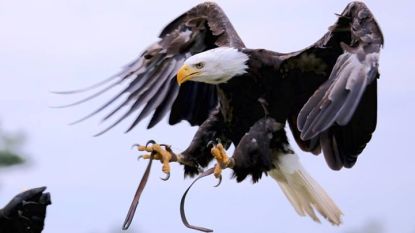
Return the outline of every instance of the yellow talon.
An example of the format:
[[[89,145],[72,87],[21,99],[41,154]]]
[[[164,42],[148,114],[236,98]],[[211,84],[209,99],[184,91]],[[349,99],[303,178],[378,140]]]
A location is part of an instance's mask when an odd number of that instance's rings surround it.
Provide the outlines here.
[[[214,171],[214,175],[217,179],[218,178],[221,176],[222,170],[221,165],[220,167],[219,163],[215,165]]]
[[[214,171],[214,175],[217,179],[218,178],[221,176],[222,170],[226,168],[231,166],[231,161],[228,156],[227,157],[226,151],[221,143],[216,144],[218,145],[213,146],[211,150],[211,154],[214,156],[217,161],[217,163],[215,166]]]
[[[152,152],[153,151],[151,146],[139,146],[137,147],[138,151],[143,151]]]
[[[153,154],[153,159],[158,160],[163,164],[162,167],[162,171],[166,174],[167,174],[166,178],[162,178],[163,180],[167,180],[170,174],[170,169],[171,171],[170,165],[169,163],[173,161],[178,161],[179,163],[180,158],[171,151],[170,146],[163,144],[157,144],[153,142],[155,141],[151,141],[144,146],[137,145],[137,150],[140,151],[150,152],[150,154],[145,154],[140,156],[139,158],[148,159],[150,159]],[[152,143],[154,144],[149,144]]]
[[[146,154],[139,156],[139,159],[150,159],[151,155],[152,154]],[[158,154],[154,154],[153,157],[153,159],[157,160],[161,160],[161,156]]]

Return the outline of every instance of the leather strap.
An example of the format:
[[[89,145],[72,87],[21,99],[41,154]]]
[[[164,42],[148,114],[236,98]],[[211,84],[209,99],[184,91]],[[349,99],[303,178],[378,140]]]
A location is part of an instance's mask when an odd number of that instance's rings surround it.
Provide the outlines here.
[[[148,180],[151,168],[152,162],[154,158],[154,153],[152,153],[149,160],[147,167],[143,175],[138,187],[131,204],[122,228],[123,230],[127,230],[129,227],[132,221],[137,207],[139,203],[140,197],[143,191]]]
[[[124,230],[128,229],[132,221],[142,193],[148,180],[151,168],[152,162],[154,158],[154,154],[151,154],[148,164],[140,182],[131,204],[122,228]],[[186,190],[183,195],[181,199],[180,206],[180,211],[181,219],[184,225],[188,228],[204,232],[213,232],[212,229],[196,226],[189,224],[188,220],[187,220],[184,208],[186,198],[187,194],[191,188],[198,180],[202,178],[214,174],[214,166],[199,175],[190,185]],[[217,187],[220,183],[219,184],[214,187]]]
[[[180,206],[180,211],[181,219],[184,225],[189,228],[192,229],[204,232],[213,232],[213,230],[211,229],[206,228],[192,225],[188,223],[186,216],[184,208],[185,203],[185,199],[187,194],[192,186],[200,179],[204,177],[208,176],[214,173],[214,167],[205,171],[196,178],[190,185],[186,190],[183,195],[181,199]]]

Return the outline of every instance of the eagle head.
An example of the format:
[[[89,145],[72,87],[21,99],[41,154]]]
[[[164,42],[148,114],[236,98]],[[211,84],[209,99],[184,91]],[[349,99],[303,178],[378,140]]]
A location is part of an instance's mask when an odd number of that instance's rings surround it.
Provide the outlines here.
[[[191,81],[202,82],[210,84],[217,84],[224,83],[236,76],[246,73],[248,67],[246,63],[249,59],[247,55],[237,49],[228,47],[220,47],[218,48],[212,49],[192,56],[185,60],[184,65],[179,70],[177,74],[177,81],[179,85],[187,81]]]

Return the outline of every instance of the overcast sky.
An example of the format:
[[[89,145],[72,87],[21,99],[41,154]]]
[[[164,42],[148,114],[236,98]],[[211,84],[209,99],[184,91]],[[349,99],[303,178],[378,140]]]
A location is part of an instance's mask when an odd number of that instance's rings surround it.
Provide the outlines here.
[[[24,151],[32,159],[28,166],[0,171],[0,206],[15,194],[27,188],[46,185],[52,194],[53,205],[49,208],[44,233],[108,233],[113,229],[120,228],[146,164],[136,162],[137,153],[129,148],[134,143],[143,143],[150,139],[173,145],[177,152],[187,147],[196,129],[184,122],[171,128],[165,121],[150,131],[145,130],[145,122],[128,134],[123,133],[130,122],[126,122],[103,136],[94,139],[93,134],[103,128],[98,117],[75,126],[66,125],[94,109],[114,93],[108,93],[102,97],[77,107],[57,110],[47,106],[65,104],[83,97],[51,95],[50,90],[67,90],[95,83],[117,72],[120,67],[136,57],[141,50],[154,41],[164,25],[200,1],[125,1],[40,0],[36,1],[0,0],[0,120],[2,127],[11,132],[24,131],[29,139]],[[225,180],[219,188],[212,188],[216,181],[210,177],[200,182],[191,190],[187,203],[188,216],[191,223],[213,228],[218,232],[299,232],[346,233],[372,222],[380,222],[384,233],[415,233],[415,178],[414,169],[415,159],[412,151],[415,83],[411,70],[415,67],[414,51],[414,4],[409,1],[366,1],[384,32],[385,44],[380,63],[378,127],[371,141],[352,170],[331,171],[326,165],[322,156],[318,157],[296,150],[309,173],[323,186],[344,212],[344,224],[335,228],[328,223],[316,224],[311,219],[298,217],[274,180],[266,178],[253,186],[249,180],[239,184],[229,178],[230,171],[224,173]],[[263,48],[283,52],[299,50],[311,44],[321,37],[336,19],[334,13],[341,13],[348,1],[235,1],[217,1],[223,8],[246,45],[251,48]],[[183,180],[182,167],[173,164],[172,177],[168,182],[161,182],[160,164],[155,163],[146,189],[144,193],[130,232],[193,232],[182,225],[179,215],[180,196],[192,180]]]

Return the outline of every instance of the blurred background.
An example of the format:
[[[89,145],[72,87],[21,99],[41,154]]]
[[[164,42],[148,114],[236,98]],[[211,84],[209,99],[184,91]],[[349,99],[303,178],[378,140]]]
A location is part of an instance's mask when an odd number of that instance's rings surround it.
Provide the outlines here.
[[[52,196],[53,205],[49,207],[44,233],[118,233],[146,164],[137,160],[138,153],[130,148],[133,143],[143,143],[150,139],[169,144],[177,151],[186,149],[196,129],[184,122],[171,128],[165,121],[150,131],[145,130],[146,121],[127,134],[123,133],[131,120],[100,137],[91,136],[105,127],[99,116],[74,126],[68,124],[93,110],[114,94],[110,92],[85,104],[67,109],[53,109],[49,106],[66,104],[81,99],[83,95],[67,96],[53,95],[50,91],[75,89],[95,83],[119,71],[120,67],[136,57],[146,46],[153,42],[163,26],[201,1],[154,1],[66,0],[40,0],[36,1],[0,0],[0,206],[4,205],[15,194],[28,188],[46,185]],[[411,22],[415,22],[413,14],[414,4],[410,1],[365,1],[378,20],[385,37],[385,44],[380,63],[378,129],[353,169],[346,169],[336,172],[327,167],[322,156],[316,157],[295,148],[307,170],[328,192],[344,211],[344,224],[335,228],[328,223],[316,224],[308,218],[299,218],[275,182],[267,176],[254,186],[249,180],[239,184],[230,179],[229,170],[224,175],[225,179],[220,187],[212,188],[216,181],[210,177],[199,182],[190,192],[186,202],[189,221],[194,224],[213,228],[217,232],[280,232],[363,233],[415,233],[415,187],[414,158],[412,148],[415,82],[410,72],[415,65],[413,57],[415,36]],[[251,1],[223,0],[218,2],[223,8],[246,45],[251,48],[264,48],[282,52],[299,50],[317,41],[337,19],[334,13],[341,13],[349,1],[316,0],[312,1]],[[180,197],[192,180],[183,178],[182,168],[173,164],[172,177],[168,182],[161,181],[160,165],[156,162],[131,228],[128,232],[195,232],[185,228],[180,221],[179,210]]]

